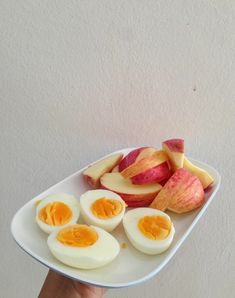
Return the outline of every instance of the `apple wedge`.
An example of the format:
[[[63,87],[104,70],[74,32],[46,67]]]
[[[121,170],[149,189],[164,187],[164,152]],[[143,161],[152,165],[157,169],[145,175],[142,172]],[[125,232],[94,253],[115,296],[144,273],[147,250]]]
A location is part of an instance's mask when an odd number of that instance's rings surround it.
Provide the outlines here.
[[[211,185],[212,184],[213,184],[214,179],[212,178],[208,172],[199,167],[198,167],[192,163],[185,157],[184,158],[183,168],[187,170],[194,175],[198,177],[201,182],[204,189],[205,189]]]
[[[160,182],[170,177],[171,171],[168,163],[167,161],[162,163],[161,164],[156,166],[141,173],[135,176],[131,177],[131,180],[133,184],[139,184],[137,185],[151,183],[156,182]]]
[[[99,161],[92,165],[87,168],[83,173],[85,179],[92,187],[96,188],[100,186],[100,177],[106,173],[109,172],[119,163],[123,156],[123,154],[119,153],[112,155],[100,161]]]
[[[148,157],[143,158],[135,162],[128,167],[124,169],[121,173],[124,178],[130,178],[135,176],[144,172],[160,165],[168,160],[168,158],[165,152],[161,150],[157,151],[155,151],[154,154]]]
[[[157,151],[155,148],[149,147],[140,147],[128,153],[121,161],[119,165],[119,170],[120,172],[124,170],[124,169],[128,167],[135,162],[140,160],[141,159],[151,156]]]
[[[173,171],[170,171],[168,176],[163,180],[162,180],[158,183],[161,184],[163,186],[166,184],[169,179],[173,174]]]
[[[157,162],[162,162],[162,163],[152,168],[145,171],[144,172],[141,168],[141,173],[131,177],[132,183],[137,185],[144,184],[159,182],[161,182],[169,178],[172,174],[172,172],[170,168],[170,163],[164,160],[168,157],[162,152],[164,151],[158,151],[154,148],[148,147],[144,147],[146,148],[142,148],[141,152],[139,152],[140,147],[137,152],[139,153],[134,162],[128,167],[123,170],[125,176],[125,169],[128,173],[130,166],[130,168],[138,166],[142,164],[142,161],[140,164],[139,161],[143,159],[146,161],[146,158],[156,155],[158,158],[164,156],[162,157],[164,158]],[[119,164],[118,166],[114,167],[111,172],[119,172]],[[136,152],[136,150],[135,150],[130,153]],[[129,178],[128,175],[127,178]]]
[[[141,151],[142,151],[147,147],[140,147],[142,148],[138,148],[134,150],[129,153],[123,158],[119,164],[119,169],[120,173],[122,171],[130,165],[135,162],[136,158],[137,158]]]
[[[146,147],[145,149],[140,152],[135,161],[136,162],[140,161],[142,159],[147,158],[153,156],[157,151],[158,153],[158,150],[154,148],[150,147]]]
[[[156,196],[157,193],[161,190],[162,186],[158,183],[142,185],[133,185],[130,179],[125,179],[120,173],[116,172],[117,173],[107,173],[103,175],[100,179],[101,187],[114,192],[120,195],[130,207],[136,207],[145,206],[149,205]]]
[[[171,139],[163,142],[162,145],[163,150],[165,151],[171,163],[173,170],[176,170],[180,168],[183,168],[184,156],[184,140],[182,139]]]
[[[167,209],[177,213],[183,213],[191,211],[201,206],[204,202],[204,191],[201,183],[199,179],[188,171],[182,168],[177,170],[171,177],[161,190],[153,201],[150,205],[150,207],[164,211]]]

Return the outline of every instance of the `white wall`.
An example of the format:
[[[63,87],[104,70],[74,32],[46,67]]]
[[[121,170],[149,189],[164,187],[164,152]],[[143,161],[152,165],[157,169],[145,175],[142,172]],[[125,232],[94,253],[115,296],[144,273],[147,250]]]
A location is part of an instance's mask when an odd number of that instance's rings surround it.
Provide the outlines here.
[[[1,139],[0,154],[1,213],[0,220],[1,239],[0,252],[0,296],[6,298],[13,297],[36,297],[43,281],[47,270],[20,251],[11,238],[9,227],[11,219],[16,210],[32,197],[88,163],[114,150],[128,146],[149,145],[159,146],[163,139],[171,137],[185,137],[187,154],[210,164],[217,168],[222,174],[222,187],[208,211],[175,257],[157,277],[146,283],[129,289],[111,290],[106,297],[222,298],[234,298],[235,287],[234,283],[235,265],[234,247],[235,205],[233,176],[235,139],[235,2],[227,0],[171,1],[165,0],[137,1],[31,1],[1,0],[0,5],[0,132]]]

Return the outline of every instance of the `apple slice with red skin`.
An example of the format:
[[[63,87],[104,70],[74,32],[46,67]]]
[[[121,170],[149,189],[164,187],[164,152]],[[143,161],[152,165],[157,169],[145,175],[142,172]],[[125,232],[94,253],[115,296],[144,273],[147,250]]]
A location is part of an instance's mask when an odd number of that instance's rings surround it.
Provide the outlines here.
[[[161,150],[157,151],[155,148],[149,147],[143,147],[132,151],[123,159],[119,165],[119,170],[123,169],[121,172],[124,178],[131,178],[133,184],[139,184],[137,185],[149,183],[159,182],[169,177],[170,167],[169,163],[167,161],[167,155]],[[121,163],[124,161],[125,162],[125,166]]]
[[[174,171],[170,170],[168,176],[163,180],[158,183],[161,184],[163,186],[166,184],[169,179],[173,174],[173,172]]]
[[[160,165],[146,171],[131,178],[133,184],[144,184],[156,182],[161,183],[159,184],[164,185],[168,180],[173,173],[171,169],[170,171],[170,166],[168,162],[165,162],[161,164]],[[119,172],[119,167],[117,166],[113,168],[111,172]]]
[[[169,159],[172,166],[173,170],[176,170],[180,168],[183,168],[184,158],[184,140],[182,139],[170,139],[163,142],[162,145],[163,150],[165,151]]]
[[[168,162],[166,161],[161,164],[156,166],[141,173],[131,178],[133,184],[144,184],[156,182],[160,182],[164,180],[170,176],[171,170],[170,170]]]
[[[160,165],[168,160],[168,158],[165,152],[161,150],[157,151],[155,151],[152,155],[138,160],[128,167],[121,172],[122,176],[125,178],[130,178],[140,174],[155,167]]]
[[[182,168],[177,170],[171,177],[161,190],[153,201],[150,205],[150,207],[164,211],[168,209],[174,212],[179,213],[183,213],[191,211],[199,207],[203,204],[205,199],[204,196],[204,192],[203,187],[199,179],[188,171]]]
[[[96,188],[100,186],[100,177],[104,174],[111,171],[115,166],[119,163],[123,156],[123,154],[119,153],[112,155],[107,157],[104,159],[93,164],[86,169],[83,173],[84,178],[87,182],[88,184],[94,188]]]
[[[144,199],[146,200],[133,201],[132,199],[130,200],[127,199],[129,198],[125,198],[124,200],[128,207],[138,208],[139,207],[148,207],[150,203],[154,200],[152,198],[148,200]]]
[[[130,165],[135,162],[136,159],[140,153],[142,151],[146,148],[148,147],[142,147],[135,149],[130,152],[120,161],[119,166],[119,172],[123,171],[126,168]]]
[[[124,179],[121,173],[115,172],[117,173],[107,173],[103,175],[100,179],[101,187],[114,192],[120,195],[127,204],[132,207],[139,206],[137,207],[149,205],[156,196],[157,193],[161,190],[162,186],[157,183],[141,185],[134,185],[131,181],[131,179]]]
[[[142,159],[150,157],[154,155],[155,155],[156,152],[158,152],[158,150],[152,147],[146,147],[145,149],[140,152],[135,161],[135,163],[141,160]]]
[[[157,151],[155,148],[151,147],[140,147],[130,152],[123,158],[119,164],[119,172],[123,171],[124,169],[128,167],[135,162],[136,162],[144,158],[151,156]]]

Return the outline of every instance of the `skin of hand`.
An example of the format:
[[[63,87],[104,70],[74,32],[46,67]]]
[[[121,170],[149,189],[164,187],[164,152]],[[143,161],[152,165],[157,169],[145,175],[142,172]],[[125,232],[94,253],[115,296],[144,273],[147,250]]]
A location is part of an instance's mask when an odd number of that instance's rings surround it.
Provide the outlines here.
[[[63,276],[51,270],[50,269],[38,297],[41,298],[52,298],[50,297],[57,298],[102,298],[106,291],[106,289],[85,284],[78,282]]]

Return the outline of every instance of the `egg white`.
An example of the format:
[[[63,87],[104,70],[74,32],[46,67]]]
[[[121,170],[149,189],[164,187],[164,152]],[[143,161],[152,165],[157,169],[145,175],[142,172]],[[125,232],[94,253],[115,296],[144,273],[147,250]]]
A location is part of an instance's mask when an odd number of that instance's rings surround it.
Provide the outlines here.
[[[120,251],[120,246],[117,240],[110,234],[104,230],[94,226],[90,226],[95,229],[98,235],[98,239],[93,245],[86,247],[75,247],[63,244],[55,238],[61,229],[58,229],[49,235],[47,242],[49,248],[54,257],[63,263],[72,267],[83,269],[92,269],[100,267],[105,265],[111,262],[116,258]]]
[[[172,242],[175,232],[174,226],[172,222],[171,229],[168,235],[165,239],[160,240],[156,240],[150,239],[143,234],[138,227],[138,223],[141,218],[145,216],[160,216],[164,217],[170,221],[171,221],[170,217],[165,213],[159,210],[151,208],[138,208],[130,210],[126,213],[123,219],[123,224],[125,232],[128,238],[134,247],[138,250],[146,254],[152,255],[161,253],[168,249]]]
[[[83,218],[86,223],[88,224],[97,226],[109,232],[115,229],[120,222],[121,222],[125,212],[125,208],[126,204],[125,203],[119,195],[111,191],[105,190],[99,189],[101,190],[94,190],[88,191],[81,196],[80,199],[80,210]],[[94,215],[91,209],[92,204],[98,199],[102,198],[103,197],[120,201],[123,207],[121,212],[112,218],[102,219],[99,218]]]
[[[60,194],[56,194],[50,195],[40,201],[41,202],[37,205],[36,212],[36,221],[38,225],[44,232],[49,234],[55,230],[59,227],[65,227],[69,225],[74,224],[76,223],[80,215],[79,206],[78,200],[72,195],[62,193]],[[40,220],[38,215],[39,215],[40,210],[46,206],[48,204],[54,202],[61,202],[67,205],[70,209],[72,213],[72,217],[70,221],[67,223],[63,225],[57,226],[49,225],[46,223]]]

